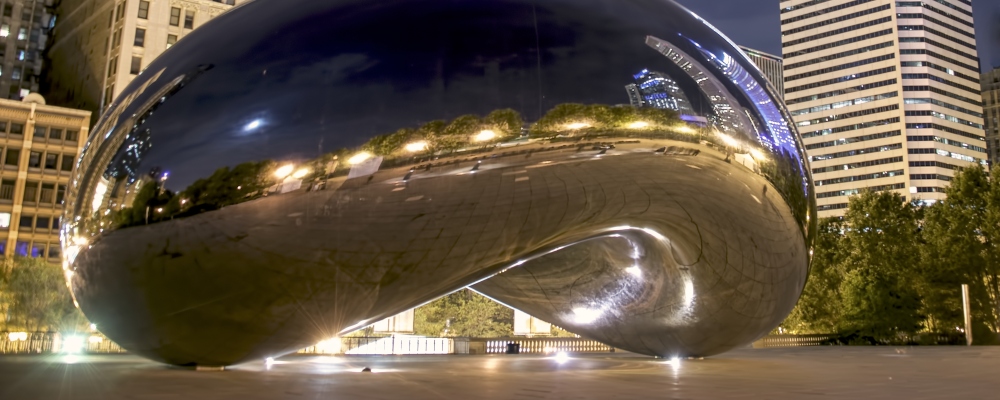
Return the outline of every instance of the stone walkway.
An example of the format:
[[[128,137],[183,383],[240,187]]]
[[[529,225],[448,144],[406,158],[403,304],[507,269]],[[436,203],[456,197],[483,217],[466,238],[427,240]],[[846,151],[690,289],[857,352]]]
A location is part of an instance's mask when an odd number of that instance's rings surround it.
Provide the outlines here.
[[[0,400],[39,399],[321,399],[801,399],[977,399],[1000,398],[1000,347],[814,347],[789,349],[741,350],[703,360],[680,360],[676,362],[621,353],[573,355],[566,358],[525,355],[469,356],[329,357],[294,356],[281,359],[268,366],[263,362],[239,366],[223,372],[197,372],[166,367],[132,356],[0,356]],[[372,373],[360,372],[370,366]]]

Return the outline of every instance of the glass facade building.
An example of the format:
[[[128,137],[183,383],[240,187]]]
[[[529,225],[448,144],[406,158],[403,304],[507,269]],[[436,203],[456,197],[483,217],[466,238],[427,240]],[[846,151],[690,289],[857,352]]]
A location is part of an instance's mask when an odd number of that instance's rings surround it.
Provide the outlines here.
[[[992,168],[996,168],[1000,163],[1000,67],[981,75],[982,96],[984,107],[984,118],[985,122],[987,147],[989,154],[989,158]]]

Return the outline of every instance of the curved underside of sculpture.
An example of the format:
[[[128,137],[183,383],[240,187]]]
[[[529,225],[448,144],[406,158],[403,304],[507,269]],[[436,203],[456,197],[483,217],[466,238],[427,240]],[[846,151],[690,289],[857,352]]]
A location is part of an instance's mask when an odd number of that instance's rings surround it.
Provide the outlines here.
[[[170,364],[220,366],[277,356],[361,327],[466,287],[581,335],[627,350],[658,356],[707,356],[744,345],[773,329],[791,311],[805,282],[816,207],[802,149],[780,98],[743,54],[705,22],[670,1],[577,0],[256,1],[208,22],[146,68],[102,116],[77,167],[63,229],[67,272],[77,304],[100,330],[128,350]]]

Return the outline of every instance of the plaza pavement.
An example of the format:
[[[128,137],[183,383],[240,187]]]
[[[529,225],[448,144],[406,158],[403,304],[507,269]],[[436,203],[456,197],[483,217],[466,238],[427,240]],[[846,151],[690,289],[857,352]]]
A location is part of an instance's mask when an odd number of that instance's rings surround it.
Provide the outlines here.
[[[38,356],[0,356],[0,400],[162,399],[530,399],[995,399],[1000,398],[1000,347],[813,347],[784,349],[743,349],[703,360],[660,360],[628,353],[571,355],[567,358],[527,355],[453,356],[289,356],[266,366],[264,361],[233,367],[223,372],[193,371],[168,367],[130,355]],[[372,373],[360,372],[370,366]]]

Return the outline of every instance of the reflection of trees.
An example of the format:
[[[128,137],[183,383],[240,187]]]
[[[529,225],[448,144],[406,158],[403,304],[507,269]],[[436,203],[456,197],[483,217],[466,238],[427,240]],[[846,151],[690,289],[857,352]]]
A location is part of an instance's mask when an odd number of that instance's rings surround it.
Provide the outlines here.
[[[676,111],[656,108],[638,108],[630,106],[612,106],[600,104],[587,105],[572,103],[564,103],[556,106],[542,117],[531,127],[530,134],[534,137],[552,137],[569,134],[634,134],[637,130],[662,128],[676,126],[684,123]]]

